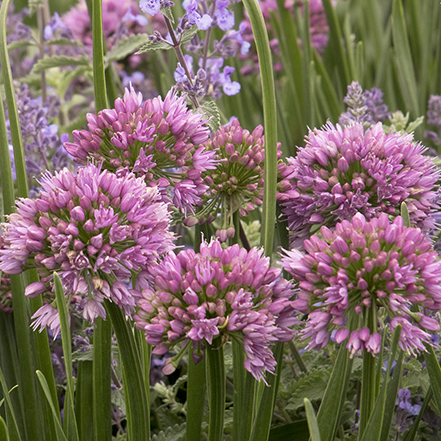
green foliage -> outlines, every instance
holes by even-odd
[[[145,53],[150,51],[163,50],[168,50],[173,48],[173,44],[162,41],[158,41],[154,42],[153,41],[149,41],[140,48],[135,54],[140,54]],[[189,42],[197,33],[198,29],[196,25],[195,25],[190,28],[185,30],[182,36],[180,43],[185,44]]]
[[[36,73],[55,67],[78,66],[85,66],[90,67],[90,63],[89,58],[84,56],[77,58],[65,56],[53,56],[49,57],[46,57],[39,60],[37,62],[32,69],[31,74]]]
[[[135,34],[121,39],[113,46],[105,58],[105,62],[109,63],[113,61],[118,61],[123,59],[130,55],[136,51],[141,47],[149,43],[149,39],[147,34]]]
[[[288,401],[287,410],[295,411],[304,406],[304,397],[312,401],[317,401],[323,398],[327,385],[331,374],[329,370],[319,369],[315,369],[302,374],[293,380],[288,390],[291,392],[291,397]]]

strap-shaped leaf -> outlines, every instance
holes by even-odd
[[[304,402],[304,403],[306,414],[309,429],[311,441],[321,441],[320,432],[318,427],[317,420],[314,409],[310,401],[306,398],[305,397]]]
[[[70,57],[64,56],[54,56],[50,57],[46,57],[39,60],[33,67],[31,73],[38,73],[44,70],[55,67],[76,66],[90,66],[90,62],[88,58],[84,56],[79,58]]]

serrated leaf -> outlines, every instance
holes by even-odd
[[[126,415],[126,407],[125,400],[124,391],[121,387],[121,389],[116,389],[112,394],[112,398],[111,400],[114,405],[119,408],[120,411],[125,415]]]
[[[174,18],[170,7],[166,8],[162,7],[161,6],[160,11],[165,17],[169,19],[172,24],[174,24]]]
[[[330,371],[317,369],[302,374],[293,381],[290,388],[293,392],[291,397],[288,402],[287,409],[294,411],[304,406],[304,398],[308,398],[310,401],[314,401],[322,399],[324,395],[330,376]]]
[[[42,59],[38,60],[38,61],[33,67],[31,73],[37,73],[50,68],[54,67],[73,66],[77,65],[78,66],[90,66],[90,62],[88,57],[83,56],[79,58],[70,57],[64,56],[54,56],[50,57],[46,57]]]
[[[111,50],[106,57],[106,62],[108,63],[113,61],[117,61],[123,59],[137,50],[150,42],[147,34],[137,34],[118,40],[117,44]]]
[[[24,40],[20,40],[18,41],[14,41],[8,44],[7,49],[8,47],[8,51],[16,49],[23,48],[30,46],[36,46],[36,44],[34,41]]]
[[[186,44],[186,43],[190,42],[190,41],[198,31],[199,30],[197,26],[195,25],[194,25],[190,28],[185,30],[182,36],[181,41],[182,44]]]
[[[206,123],[210,128],[213,133],[220,129],[221,125],[221,119],[220,112],[218,107],[214,101],[207,101],[198,109],[198,113],[204,114],[209,117],[209,121]]]
[[[151,441],[183,441],[185,438],[186,428],[186,424],[184,423],[179,425],[177,424],[171,427],[167,427],[165,431],[162,431],[157,434],[153,435]]]
[[[159,50],[168,50],[173,48],[173,45],[164,41],[158,41],[154,42],[152,41],[148,41],[145,45],[140,48],[135,54],[141,54],[152,51]]]
[[[424,121],[425,116],[421,116],[419,117],[408,125],[406,129],[406,132],[409,133],[414,132],[418,126],[419,127]]]

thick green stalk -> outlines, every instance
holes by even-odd
[[[111,325],[109,318],[106,321],[101,318],[96,318],[96,327],[94,331],[93,350],[93,394],[94,432],[96,440],[110,441],[112,437],[111,418],[111,342],[112,338]]]
[[[261,229],[261,244],[264,246],[266,255],[271,257],[273,248],[276,202],[277,172],[277,121],[276,104],[272,60],[268,37],[264,20],[259,4],[257,0],[244,0],[244,4],[248,13],[257,49],[261,77],[265,134],[265,158],[264,181],[264,192],[262,209],[263,211]]]
[[[93,362],[89,360],[78,361],[76,390],[75,401],[75,410],[79,437],[80,441],[86,441],[94,439],[93,417],[94,413],[93,398],[94,385],[93,378]]]
[[[242,344],[235,340],[232,341],[233,363],[233,383],[234,387],[233,392],[233,439],[240,439],[240,429],[243,407],[242,409],[245,380],[245,373],[244,362],[245,356]]]
[[[221,338],[218,338],[213,345],[207,346],[205,352],[207,367],[207,373],[209,413],[208,441],[222,441],[223,439],[224,416],[225,410],[226,388],[226,382],[224,361],[223,346],[217,346],[216,343],[220,343]]]
[[[122,366],[127,417],[127,427],[128,441],[150,440],[149,412],[150,410],[148,406],[140,356],[134,337],[132,326],[126,319],[123,312],[118,306],[113,303],[106,301],[105,304],[107,312],[111,319],[119,347]]]
[[[376,373],[375,364],[375,358],[371,354],[364,350],[363,357],[362,379],[361,384],[361,397],[360,416],[359,437],[361,438],[367,425],[370,416],[375,405],[376,385],[376,381],[375,377]]]
[[[205,358],[197,364],[194,363],[192,354],[193,356],[194,348],[190,348],[188,366],[187,397],[186,440],[189,441],[197,440],[201,439],[201,428],[204,412],[206,385]]]
[[[96,108],[96,113],[97,111],[108,108],[107,101],[107,97],[104,64],[104,48],[103,37],[102,14],[102,0],[92,0],[92,23],[93,45],[93,67],[94,89]]]

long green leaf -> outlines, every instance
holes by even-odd
[[[57,441],[68,441],[68,440],[64,432],[58,417],[58,413],[56,409],[52,400],[51,394],[46,380],[42,372],[37,370],[36,373],[43,391],[50,406],[53,414],[53,419],[55,424],[57,436]]]
[[[266,380],[269,386],[264,386],[263,393],[259,405],[251,434],[250,441],[267,441],[269,436],[272,417],[274,409],[275,399],[279,385],[282,366],[283,354],[283,343],[278,342],[275,346],[274,351],[274,357],[277,363],[276,371],[275,375],[267,375]]]
[[[320,432],[318,426],[317,420],[314,409],[310,401],[306,398],[305,397],[304,402],[304,403],[306,414],[309,429],[311,441],[321,441]]]
[[[342,403],[346,393],[346,387],[342,387],[347,383],[346,379],[350,375],[352,364],[349,358],[349,352],[343,344],[339,350],[336,362],[333,368],[332,373],[317,415],[317,420],[322,441],[333,441],[337,425],[340,418]]]
[[[4,421],[3,417],[0,416],[0,440],[5,441],[9,441],[10,439],[8,433],[8,432],[5,421]]]
[[[434,396],[435,401],[438,409],[441,409],[441,368],[437,359],[436,355],[432,346],[426,345],[427,352],[424,353],[424,357],[429,375]]]
[[[418,97],[417,84],[414,70],[414,66],[411,55],[408,38],[408,34],[404,17],[403,6],[401,0],[394,0],[392,10],[392,32],[395,55],[395,62],[397,66],[397,70],[403,96],[405,100],[407,109],[410,113],[412,118],[414,119],[420,116],[418,101]]]
[[[111,427],[111,342],[112,336],[110,319],[105,321],[101,318],[96,318],[96,327],[94,332],[93,363],[93,402],[100,405],[93,405],[94,425],[94,431],[95,439],[106,441],[110,441],[112,436]]]
[[[64,292],[61,280],[56,272],[54,272],[53,277],[54,278],[55,294],[60,321],[62,341],[63,353],[65,365],[67,389],[65,398],[64,415],[64,420],[63,424],[65,432],[69,441],[78,441],[78,433],[74,409],[74,387],[72,373],[72,354],[71,335],[69,319],[66,302],[66,298]]]
[[[93,439],[94,435],[93,428],[93,416],[94,412],[93,399],[94,382],[93,373],[93,364],[91,360],[78,361],[77,376],[75,403],[75,410],[79,436],[80,441],[87,441]]]
[[[130,324],[125,318],[123,312],[118,306],[107,301],[105,303],[107,311],[110,316],[117,340],[120,351],[121,363],[122,361],[124,387],[127,415],[127,432],[129,441],[147,440],[150,438],[149,407],[145,391],[144,378],[140,356],[134,339],[133,330]]]
[[[261,236],[261,243],[264,247],[267,256],[271,256],[273,248],[276,202],[277,172],[277,122],[275,93],[272,60],[268,37],[262,13],[257,0],[243,0],[248,13],[256,45],[258,55],[262,86],[265,135],[265,159],[264,182],[264,191],[262,211]]]
[[[6,411],[6,415],[8,423],[10,439],[12,441],[21,441],[21,438],[16,419],[14,411],[10,398],[9,393],[2,369],[0,369],[0,381],[3,392],[4,398],[6,405],[7,410]]]
[[[392,409],[392,414],[394,410],[394,405],[399,384],[396,380],[389,383],[389,379],[392,365],[398,348],[398,343],[401,331],[401,326],[399,325],[395,329],[388,361],[388,365],[383,383],[381,387],[380,393],[377,398],[375,405],[364,432],[361,438],[362,441],[379,441],[382,433],[383,425],[387,426],[387,434],[389,431],[390,426],[389,413],[387,415],[387,421],[385,418],[390,409],[387,409],[386,402],[391,399],[393,400]],[[398,379],[400,378],[402,361],[403,359],[403,352],[401,351],[395,367],[394,375],[395,377],[398,370]],[[396,385],[395,396],[394,393],[394,389]],[[392,383],[392,389],[389,387]]]

